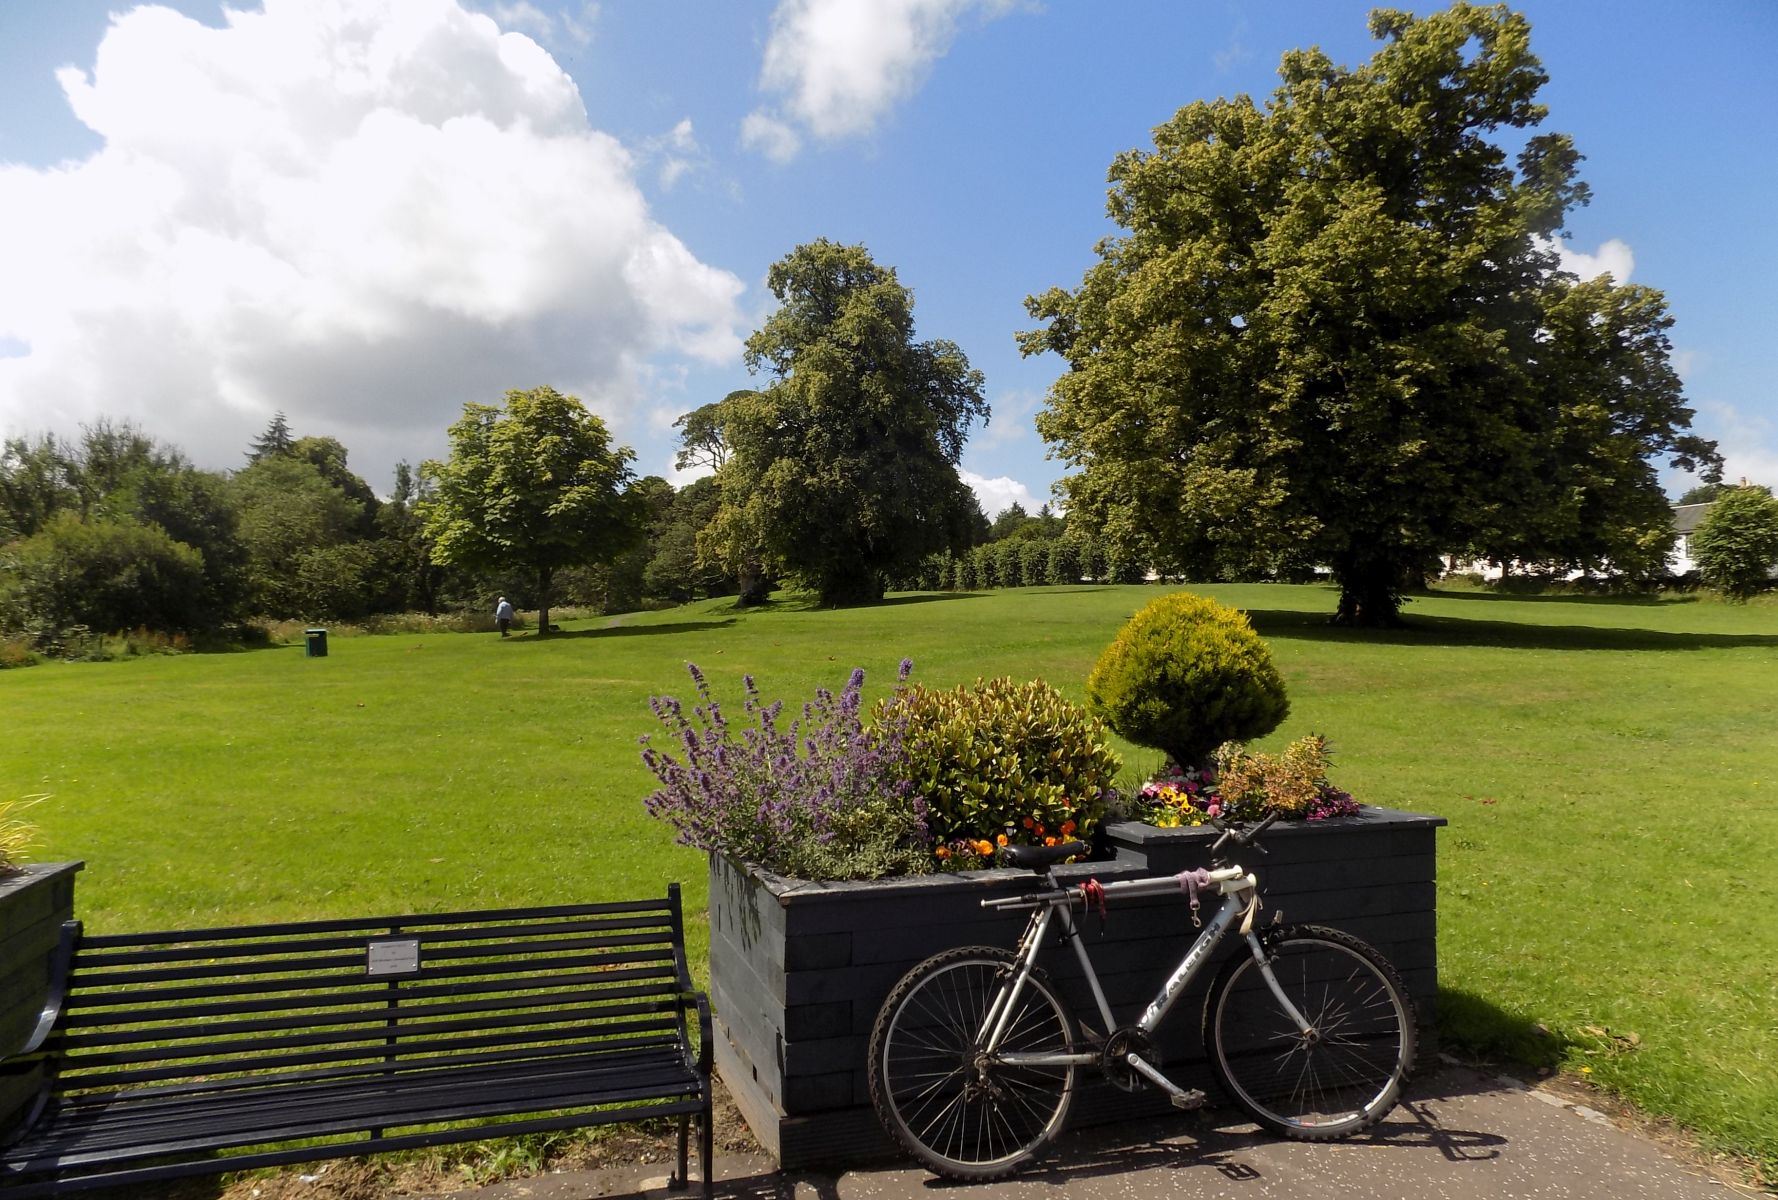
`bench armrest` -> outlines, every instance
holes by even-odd
[[[678,997],[682,1013],[681,1025],[682,1035],[687,1034],[683,1017],[688,1008],[695,1006],[698,1018],[699,1036],[696,1068],[701,1075],[710,1076],[713,1064],[713,1024],[711,1010],[707,996],[701,991],[689,990],[680,993]]]
[[[67,921],[62,924],[58,944],[52,955],[49,989],[37,1024],[25,1044],[0,1059],[7,1064],[38,1054],[60,1017],[66,996],[68,980],[75,945],[78,941],[82,927],[80,921]]]

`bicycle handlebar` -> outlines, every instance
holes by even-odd
[[[1209,851],[1213,862],[1221,856],[1225,844],[1231,843],[1238,849],[1251,847],[1262,854],[1269,853],[1259,842],[1260,836],[1283,815],[1273,811],[1250,830],[1243,830],[1236,826],[1225,825],[1219,820],[1213,820],[1213,824],[1223,832]]]

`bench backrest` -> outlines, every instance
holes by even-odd
[[[688,987],[678,886],[660,900],[124,935],[79,935],[73,945],[60,1016],[48,1041],[60,1093],[103,1093],[132,1087],[201,1092],[242,1078],[320,1079],[682,1044],[680,996]]]

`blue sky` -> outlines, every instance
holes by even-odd
[[[113,0],[0,0],[0,434],[69,431],[100,414],[132,419],[209,467],[230,468],[275,409],[300,433],[340,437],[360,474],[386,490],[393,462],[439,455],[462,403],[545,382],[582,396],[637,453],[640,472],[670,474],[674,416],[749,383],[739,344],[772,307],[764,271],[795,245],[820,237],[865,244],[915,292],[919,336],[954,339],[985,374],[994,419],[972,438],[963,468],[991,514],[1015,498],[1035,507],[1060,475],[1031,424],[1060,362],[1017,355],[1025,295],[1078,281],[1103,235],[1106,166],[1184,103],[1240,92],[1269,96],[1283,51],[1315,43],[1346,64],[1370,57],[1365,4],[1333,0],[1048,0],[271,0],[236,4],[181,0],[147,11]],[[1778,485],[1778,224],[1770,215],[1778,184],[1778,3],[1714,0],[1685,8],[1642,0],[1540,0],[1522,5],[1550,79],[1546,127],[1575,137],[1595,199],[1569,223],[1576,270],[1605,269],[1666,291],[1696,431],[1721,440],[1730,475]]]

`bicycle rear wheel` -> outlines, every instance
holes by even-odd
[[[991,1008],[1016,969],[1015,955],[995,947],[968,947],[933,956],[910,971],[889,994],[875,1022],[869,1045],[868,1085],[873,1104],[885,1128],[920,1163],[943,1177],[976,1181],[1002,1178],[1030,1159],[1063,1127],[1072,1098],[1075,1070],[1072,1066],[1011,1065],[978,1051],[978,1041]],[[1031,1055],[1071,1053],[1075,1044],[1070,1014],[1040,974],[1034,973],[1024,986],[1010,1016],[998,1053]]]
[[[1284,994],[1313,1029],[1306,1035],[1279,1003],[1251,954],[1242,952],[1226,964],[1209,992],[1205,1012],[1204,1040],[1216,1078],[1229,1095],[1263,1127],[1288,1138],[1316,1141],[1335,1139],[1372,1126],[1396,1105],[1415,1056],[1416,1034],[1412,1003],[1397,973],[1374,947],[1344,932],[1317,926],[1294,926],[1261,935],[1271,968]]]

